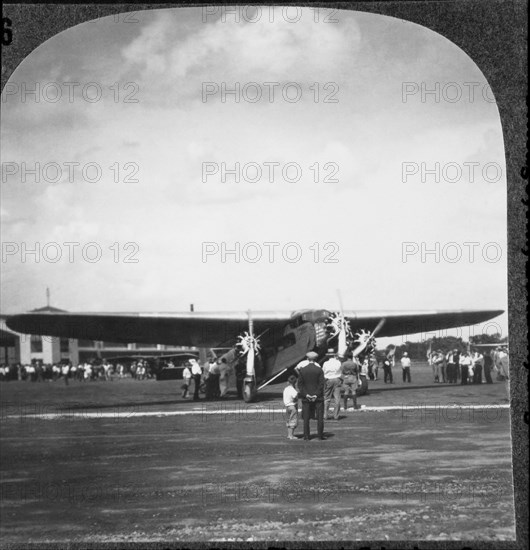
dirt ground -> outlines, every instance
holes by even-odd
[[[340,420],[325,422],[326,441],[287,441],[280,386],[265,388],[258,404],[246,405],[232,397],[224,402],[193,403],[180,397],[180,380],[167,382],[122,380],[70,384],[9,382],[0,384],[1,404],[0,460],[1,468],[0,530],[2,546],[52,542],[111,542],[272,541],[511,540],[515,539],[509,414],[506,383],[459,386],[435,384],[427,366],[417,366],[412,374],[413,384],[370,382],[370,394],[358,400],[364,409],[342,411]]]

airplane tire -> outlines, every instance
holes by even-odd
[[[255,400],[256,398],[257,391],[256,390],[256,385],[254,381],[247,381],[245,380],[243,391],[243,397],[245,402],[251,402]]]

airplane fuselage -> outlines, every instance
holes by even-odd
[[[256,378],[258,383],[267,380],[286,369],[290,369],[303,360],[309,351],[314,351],[321,357],[325,355],[328,345],[328,334],[326,328],[326,322],[329,317],[329,311],[325,310],[296,312],[290,321],[284,326],[282,334],[264,334],[261,340],[261,352],[256,363]],[[274,380],[276,383],[284,380],[288,373],[286,373]]]

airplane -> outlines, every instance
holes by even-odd
[[[342,357],[349,353],[356,357],[373,350],[375,336],[386,337],[441,330],[484,322],[502,314],[504,310],[451,310],[407,311],[343,311],[341,305],[341,311],[335,312],[325,309],[305,309],[292,312],[280,311],[187,312],[175,313],[100,313],[30,312],[9,316],[6,321],[8,327],[18,333],[115,342],[178,345],[202,348],[222,348],[229,345],[230,351],[224,355],[232,363],[246,359],[246,370],[243,389],[244,402],[256,400],[258,390],[273,382],[277,383],[284,380],[309,351],[316,351],[319,360],[325,356],[329,347],[334,346]]]

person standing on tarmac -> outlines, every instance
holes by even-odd
[[[402,372],[403,382],[406,382],[411,383],[411,375],[410,371],[411,365],[411,361],[409,357],[407,352],[404,352],[402,357],[401,360]]]
[[[325,419],[330,420],[329,411],[332,397],[334,402],[334,408],[333,419],[338,420],[339,419],[342,378],[342,368],[341,363],[333,349],[329,349],[328,352],[329,359],[323,364],[322,368],[325,380]]]
[[[237,362],[235,366],[235,371],[236,385],[237,395],[239,399],[243,399],[244,382],[246,375],[246,357],[240,357]]]
[[[356,390],[358,385],[358,365],[354,360],[351,353],[346,360],[341,364],[344,393],[343,397],[344,401],[344,410],[347,410],[348,398],[351,398],[353,402],[353,408],[358,409]]]
[[[325,381],[322,369],[316,362],[318,354],[314,352],[309,352],[307,356],[309,363],[300,369],[298,382],[299,392],[302,399],[302,414],[304,425],[304,440],[310,440],[310,422],[311,412],[314,411],[317,419],[317,428],[318,438],[322,440],[325,439],[323,431],[324,429],[324,389]]]
[[[384,379],[384,383],[388,383],[392,384],[393,382],[392,365],[393,367],[393,358],[394,357],[389,354],[385,357],[385,359],[383,363]]]
[[[360,384],[359,393],[360,396],[367,395],[368,393],[368,382],[369,360],[367,355],[360,361],[361,367],[360,365],[359,380]]]
[[[191,359],[190,362],[192,365],[191,372],[194,382],[194,390],[193,401],[199,401],[199,391],[201,384],[202,370],[199,364],[196,359]]]
[[[182,390],[183,388],[182,398],[187,398],[191,383],[192,377],[192,373],[189,367],[189,363],[186,363],[186,365],[183,371],[183,383]]]
[[[219,376],[219,389],[220,393],[219,397],[224,398],[227,394],[229,382],[229,366],[227,362],[226,358],[223,357],[217,361],[220,373]]]
[[[291,440],[297,439],[294,435],[294,430],[296,429],[298,422],[298,392],[296,388],[297,378],[295,375],[290,375],[288,379],[288,383],[283,392],[283,399],[286,410],[286,415],[287,419],[286,423],[287,429],[287,438]]]

